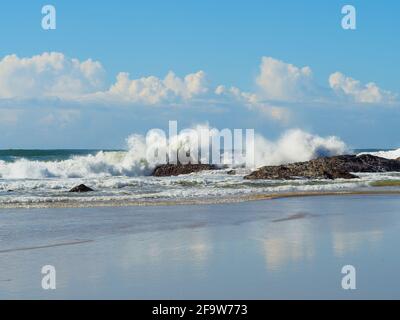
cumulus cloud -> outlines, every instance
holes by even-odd
[[[309,99],[311,95],[314,95],[315,87],[313,80],[312,71],[308,66],[300,68],[291,64],[269,57],[263,57],[260,67],[260,72],[256,80],[257,84],[261,90],[261,94],[265,99],[275,100],[292,101]]]
[[[208,92],[205,72],[200,71],[199,72],[186,75],[183,79],[178,77],[172,72],[169,72],[163,80],[154,76],[139,78],[141,79],[130,79],[128,73],[119,73],[115,82],[106,94],[110,97],[129,102],[139,102],[147,104],[156,104],[165,101],[173,101],[177,99],[187,100]]]
[[[258,90],[247,92],[235,87],[218,86],[214,89],[210,86],[204,71],[199,71],[182,76],[178,76],[171,71],[164,77],[149,76],[138,78],[131,77],[128,72],[120,72],[113,83],[107,84],[105,71],[100,62],[89,59],[83,61],[67,57],[63,53],[54,52],[46,53],[26,58],[21,58],[15,55],[9,55],[0,60],[0,102],[10,109],[13,102],[25,99],[35,99],[42,102],[42,99],[55,98],[71,103],[82,102],[94,105],[100,102],[112,106],[123,104],[131,106],[172,106],[177,105],[211,107],[221,105],[236,108],[241,107],[250,112],[254,111],[268,118],[282,122],[288,122],[292,116],[288,106],[293,102],[327,102],[327,89],[333,98],[329,102],[340,103],[338,96],[347,97],[358,103],[389,103],[395,101],[395,95],[388,91],[383,90],[373,83],[363,84],[338,72],[331,75],[329,79],[330,88],[322,88],[314,82],[311,67],[300,67],[269,57],[263,57],[260,66],[260,72],[256,79]],[[60,121],[64,123],[77,118],[75,114],[50,114],[44,121],[51,122]],[[14,123],[16,118],[15,114],[3,112],[3,122]]]
[[[27,58],[21,58],[16,55],[8,55],[0,60],[0,99],[26,99],[57,98],[75,101],[87,101],[101,99],[117,103],[122,102],[149,104],[155,104],[167,101],[171,102],[179,100],[186,101],[206,93],[208,90],[205,72],[201,71],[189,74],[181,78],[170,72],[163,79],[153,76],[134,79],[130,79],[129,74],[125,72],[118,73],[115,83],[107,87],[105,79],[106,74],[100,62],[89,59],[84,61],[66,57],[63,53],[54,52],[42,54]]]
[[[257,94],[246,92],[241,91],[239,88],[235,87],[226,88],[225,86],[221,85],[215,89],[215,94],[219,96],[224,96],[229,98],[244,105],[250,110],[255,110],[260,112],[269,118],[280,121],[284,122],[288,122],[290,118],[290,113],[287,109],[282,107],[278,107],[262,101],[262,100]]]
[[[373,82],[363,84],[359,81],[338,72],[331,74],[329,78],[329,89],[317,85],[313,78],[311,67],[300,67],[269,57],[263,57],[261,62],[260,69],[256,82],[260,90],[260,96],[268,100],[273,100],[291,102],[318,101],[322,102],[325,101],[340,103],[340,97],[345,97],[356,103],[360,103],[371,104],[371,103],[388,104],[395,102],[397,96],[391,92],[380,88]]]
[[[242,91],[235,87],[227,89],[222,85],[215,90],[210,87],[204,71],[200,71],[188,74],[181,77],[171,71],[164,77],[150,76],[138,78],[131,77],[128,72],[120,72],[113,83],[106,85],[106,74],[100,62],[89,59],[84,61],[68,57],[61,53],[56,52],[46,53],[26,58],[21,58],[16,55],[9,55],[0,60],[0,100],[2,105],[11,106],[22,100],[35,100],[46,105],[53,100],[48,98],[55,98],[68,103],[86,103],[93,105],[100,103],[115,106],[122,104],[133,106],[171,106],[175,105],[215,107],[228,105],[232,108],[242,107],[248,110],[260,112],[269,118],[280,121],[286,121],[288,117],[288,111],[261,101],[260,97],[256,94]],[[71,113],[55,109],[52,112],[49,108],[48,114],[40,119],[40,123],[44,125],[63,125],[74,121],[80,117],[75,111]],[[9,112],[1,118],[8,123],[15,123],[15,115]]]
[[[0,98],[4,99],[21,98],[38,98],[45,97],[74,98],[84,94],[90,93],[104,88],[104,77],[105,73],[103,67],[99,62],[89,59],[82,62],[76,59],[69,59],[64,54],[55,52],[49,53],[45,53],[28,58],[20,58],[16,55],[9,55],[0,60]]]
[[[391,103],[395,101],[396,97],[394,94],[389,91],[384,90],[378,87],[375,83],[371,82],[364,85],[359,81],[345,75],[339,72],[336,72],[330,75],[329,80],[330,87],[338,94],[349,98],[358,103]]]

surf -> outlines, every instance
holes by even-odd
[[[65,150],[33,151],[16,151],[0,154],[0,179],[44,179],[61,178],[65,179],[76,178],[88,178],[115,177],[122,176],[126,177],[149,176],[158,164],[157,159],[149,158],[148,154],[149,150],[160,149],[165,145],[165,140],[158,135],[153,133],[149,142],[144,135],[133,134],[126,139],[126,149],[122,151],[81,151],[69,152]],[[308,133],[298,129],[294,129],[286,132],[276,141],[269,140],[259,134],[255,135],[254,166],[274,165],[300,161],[306,161],[317,157],[337,155],[347,152],[348,148],[345,143],[336,137],[322,137]],[[168,142],[186,150],[198,145],[198,140],[182,132]],[[196,125],[191,129],[200,133],[207,125]],[[246,163],[236,163],[230,167],[243,167]],[[209,128],[210,132],[217,130]]]

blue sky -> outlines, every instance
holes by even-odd
[[[398,36],[400,5],[394,1],[300,1],[240,1],[185,1],[181,0],[119,1],[26,1],[2,2],[0,25],[1,40],[0,55],[3,65],[0,69],[0,148],[114,148],[123,146],[125,137],[134,132],[143,133],[154,127],[166,128],[169,120],[177,119],[182,127],[206,122],[218,128],[252,128],[271,139],[292,128],[298,128],[319,135],[338,135],[352,147],[400,147],[399,76],[400,40]],[[65,90],[49,86],[63,77],[65,73],[38,74],[36,63],[49,63],[48,68],[54,67],[61,62],[71,87]],[[57,30],[44,31],[41,27],[41,7],[46,4],[55,5],[57,12]],[[341,7],[351,3],[357,10],[357,31],[341,29]],[[151,92],[143,98],[143,91],[133,93],[125,85],[125,79],[132,86],[161,85],[162,92]],[[90,75],[77,73],[70,59],[77,59],[81,64],[89,58],[102,66],[90,65]],[[285,87],[286,71],[292,69],[299,79]],[[23,58],[29,59],[40,55],[40,62],[32,60],[27,68]],[[10,62],[4,61],[7,55],[17,55],[19,60]],[[170,70],[175,74],[171,81],[163,81]],[[115,80],[120,72],[129,73],[127,78]],[[42,56],[48,52],[57,52],[60,56]],[[135,79],[154,77],[144,83]],[[28,88],[23,85],[32,81],[36,84]],[[116,89],[110,93],[110,88],[116,84]],[[376,87],[368,86],[372,81]]]

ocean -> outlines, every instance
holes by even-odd
[[[227,174],[230,168],[200,172],[184,176],[159,178],[150,176],[152,168],[138,153],[122,150],[8,150],[0,153],[0,299],[272,299],[344,299],[399,298],[399,278],[396,273],[400,265],[395,246],[399,240],[400,220],[399,211],[400,173],[359,174],[359,179],[341,180],[250,181],[242,179],[251,169],[236,168],[236,175]],[[342,288],[342,268],[348,264],[357,269],[357,290],[347,291]],[[42,267],[52,265],[57,272],[57,290],[43,290],[41,285]],[[366,152],[397,159],[400,150],[355,150],[356,154]],[[83,194],[69,193],[69,189],[81,182],[91,187],[96,191]],[[304,193],[307,197],[282,197]],[[268,195],[282,195],[268,201]],[[243,201],[252,197],[261,201]]]
[[[400,173],[384,173],[358,174],[359,179],[351,180],[334,180],[256,181],[243,180],[244,176],[252,171],[247,168],[235,168],[236,175],[227,174],[231,168],[196,173],[184,176],[160,178],[150,176],[154,166],[146,162],[140,154],[130,150],[0,150],[0,207],[57,206],[75,206],[141,204],[149,204],[165,202],[177,203],[186,201],[203,202],[227,202],[238,201],[249,196],[275,194],[311,192],[394,191],[400,190]],[[389,158],[396,158],[400,156],[400,150],[388,150],[371,149],[354,151],[358,153],[367,152]],[[92,188],[94,192],[84,194],[68,193],[71,188],[82,183]]]

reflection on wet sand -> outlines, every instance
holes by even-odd
[[[268,270],[278,270],[290,262],[295,262],[302,259],[312,259],[315,253],[315,244],[311,230],[313,226],[312,221],[306,220],[299,221],[293,220],[288,220],[283,223],[271,225],[267,225],[265,232],[264,239],[262,239],[266,264]]]
[[[365,249],[377,247],[384,237],[383,227],[389,223],[385,221],[386,216],[381,216],[379,223],[364,216],[358,218],[351,215],[330,214],[327,216],[302,212],[298,213],[289,214],[284,218],[272,220],[272,223],[266,224],[261,240],[263,244],[263,251],[265,258],[267,269],[278,271],[282,268],[286,267],[289,263],[312,260],[315,256],[317,243],[315,236],[321,224],[328,223],[324,229],[331,242],[330,245],[332,252],[336,257],[343,257],[347,255],[356,253]],[[312,219],[314,218],[326,218],[324,219]]]
[[[400,234],[399,197],[377,196],[360,199],[353,197],[285,199],[226,205],[182,207],[162,207],[98,209],[31,211],[2,213],[3,235],[19,233],[18,239],[9,237],[1,249],[13,248],[40,247],[35,250],[5,252],[0,254],[0,298],[53,298],[190,299],[269,299],[347,298],[340,285],[341,266],[351,263],[362,269],[357,280],[361,287],[351,296],[355,298],[398,298],[400,258],[395,253]],[[53,292],[42,291],[40,268],[48,263],[57,268],[57,290]],[[94,241],[66,246],[43,246],[47,243],[61,243],[86,238]],[[370,280],[378,268],[383,276],[377,281]]]
[[[184,236],[178,232],[169,234],[168,238],[162,238],[156,233],[147,233],[143,235],[135,235],[129,238],[122,249],[118,251],[121,253],[121,263],[126,269],[138,264],[149,265],[154,265],[166,260],[177,264],[183,264],[189,262],[196,265],[198,269],[204,268],[212,251],[212,245],[211,241],[210,230],[206,228],[201,228],[184,232]]]
[[[348,233],[338,232],[333,231],[332,236],[332,246],[335,256],[342,257],[350,253],[356,253],[363,246],[370,246],[375,245],[379,242],[383,240],[383,236],[384,234],[382,230],[369,230],[371,231],[353,232]]]

